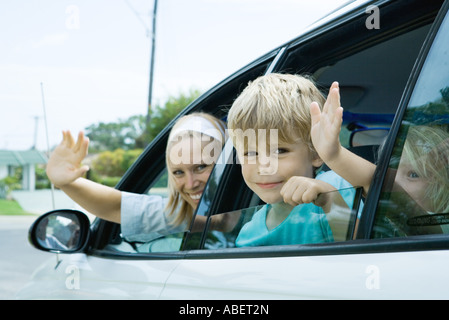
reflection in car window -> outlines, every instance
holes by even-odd
[[[347,188],[320,195],[318,201],[321,207],[311,204],[298,206],[288,214],[287,218],[277,226],[269,229],[266,224],[266,215],[272,205],[262,205],[220,214],[212,216],[210,226],[220,224],[221,227],[207,233],[205,248],[209,249],[258,246],[283,245],[343,241],[351,239],[355,228],[360,200],[361,190],[353,188]],[[341,193],[350,193],[355,195],[353,200],[354,206],[349,208],[341,196]],[[322,207],[327,207],[327,213],[324,213]],[[315,230],[321,234],[316,235]],[[299,209],[304,208],[307,212]],[[224,231],[215,231],[219,229]]]
[[[373,237],[397,237],[415,235],[449,233],[449,75],[448,52],[449,22],[447,16],[435,40],[425,63],[406,111],[393,149],[385,182],[383,186],[373,230]]]
[[[161,196],[165,198],[168,198],[168,175],[167,170],[168,169],[164,168],[155,182],[147,192],[148,195],[157,195]]]
[[[148,242],[140,243],[133,243],[133,246],[136,252],[140,253],[163,252],[170,252],[179,251],[184,237],[185,232],[180,232],[182,233],[177,233],[161,237]]]

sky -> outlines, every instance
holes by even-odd
[[[101,122],[111,122],[147,112],[151,47],[153,0],[5,0],[0,4],[0,149],[15,150],[27,150],[34,146],[43,152],[56,145],[62,138],[62,130],[70,130],[75,134],[90,125]],[[296,37],[308,26],[334,9],[344,4],[346,0],[158,0],[156,38],[153,75],[153,105],[163,105],[167,98],[195,88],[204,92],[247,64],[271,50]]]

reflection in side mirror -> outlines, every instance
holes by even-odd
[[[38,249],[46,251],[66,253],[73,253],[81,251],[87,245],[89,233],[90,223],[86,215],[79,211],[71,210],[56,210],[46,213],[37,219],[30,228],[29,235],[29,240],[32,245]]]

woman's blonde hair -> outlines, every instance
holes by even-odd
[[[182,197],[180,193],[176,188],[173,174],[170,169],[169,157],[171,148],[179,141],[176,137],[193,137],[202,140],[203,135],[209,136],[203,140],[208,142],[206,144],[214,143],[218,145],[213,150],[221,150],[226,140],[226,126],[224,122],[217,118],[209,114],[200,112],[196,112],[182,117],[175,124],[171,130],[169,141],[167,142],[166,153],[166,165],[168,173],[168,188],[169,194],[166,209],[170,215],[176,215],[173,220],[173,225],[178,226],[186,220],[189,224],[192,219],[194,210]],[[188,121],[195,121],[198,117],[207,120],[216,130],[215,138],[209,135],[211,131],[209,130],[202,131],[199,127],[192,130],[183,130],[182,128]],[[214,155],[215,159],[220,155],[218,154]],[[173,134],[174,132],[177,132],[174,137]],[[178,131],[179,128],[182,131]]]
[[[428,186],[425,192],[425,197],[429,199],[432,207],[431,211],[437,213],[445,213],[449,212],[449,132],[438,127],[433,127],[421,125],[419,126],[410,127],[404,145],[403,153],[402,157],[406,157],[412,167],[420,177],[428,180]]]
[[[240,130],[244,132],[249,129],[255,130],[264,129],[268,132],[272,129],[277,129],[279,140],[290,143],[300,140],[307,145],[312,153],[316,154],[310,135],[311,125],[310,104],[315,101],[322,107],[326,100],[312,80],[300,75],[284,74],[279,74],[273,73],[258,78],[251,82],[234,102],[228,114],[228,122],[229,134],[235,145],[238,141],[236,133]]]

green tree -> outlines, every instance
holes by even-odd
[[[136,140],[136,146],[142,148],[143,148],[157,136],[167,125],[173,119],[187,106],[198,97],[202,93],[196,89],[192,89],[187,93],[181,93],[177,96],[170,96],[166,103],[165,103],[164,107],[156,106],[154,110],[151,110],[151,120],[149,126],[145,132]]]
[[[156,105],[150,114],[151,118],[150,125],[146,128],[146,115],[134,115],[127,119],[120,119],[116,122],[93,124],[85,128],[86,134],[90,140],[90,144],[89,149],[90,153],[94,153],[119,149],[130,150],[137,148],[142,149],[158,135],[160,131],[188,105],[200,95],[200,90],[192,89],[187,94],[181,93],[177,96],[170,96],[168,100],[163,107]]]
[[[125,151],[119,148],[113,151],[105,151],[98,154],[96,158],[92,162],[92,169],[98,174],[102,176],[119,176],[123,175],[122,165],[123,157]]]
[[[134,115],[127,119],[120,119],[116,122],[92,124],[86,128],[86,134],[90,140],[90,152],[99,152],[109,150],[115,150],[119,148],[124,150],[128,150],[136,148],[136,139],[145,131],[145,116],[141,115]]]
[[[142,149],[124,150],[119,148],[113,151],[104,151],[98,154],[92,162],[91,169],[89,172],[89,179],[110,186],[115,186],[122,176],[135,161],[142,152]]]

